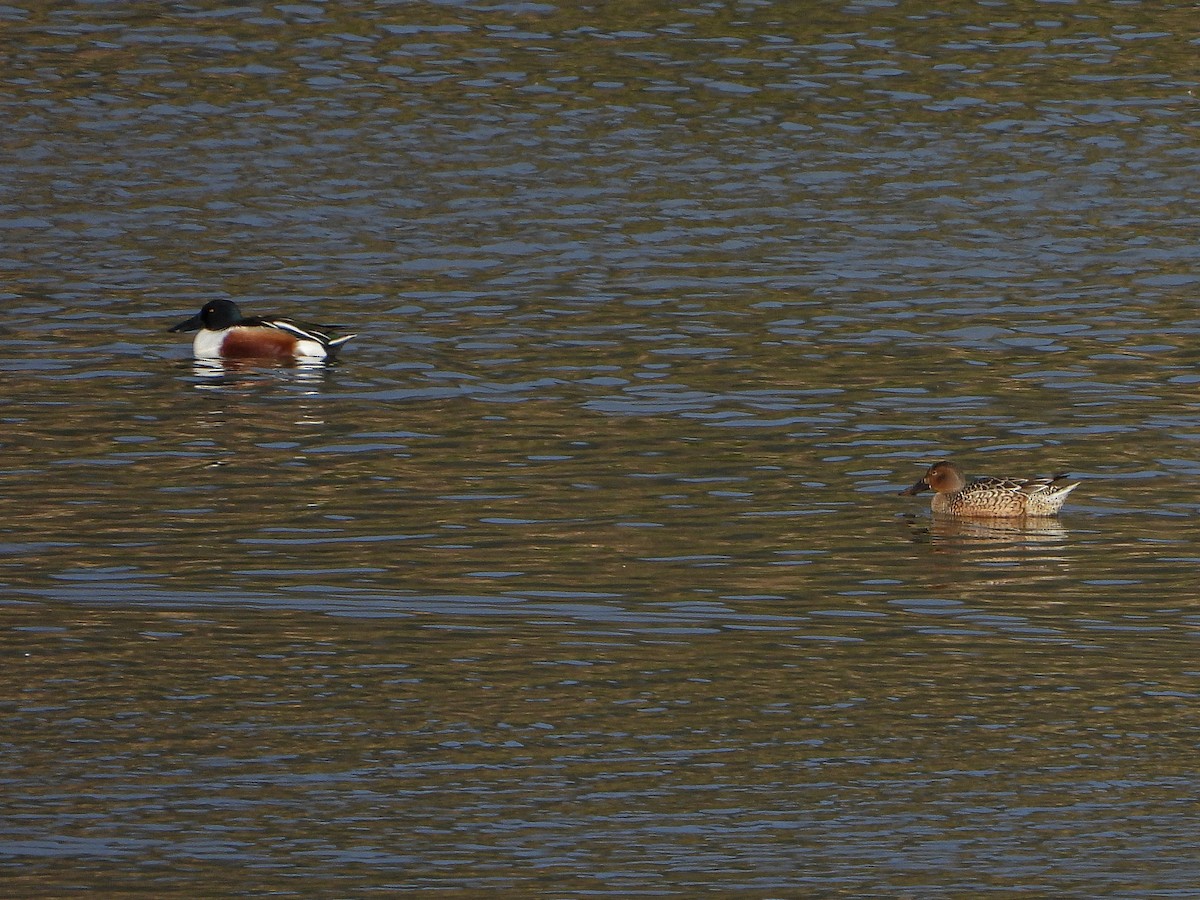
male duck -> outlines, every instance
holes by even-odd
[[[353,338],[353,334],[334,338],[313,326],[278,317],[244,317],[236,303],[227,299],[216,299],[208,303],[194,316],[170,328],[170,332],[198,331],[193,343],[194,356],[201,358],[274,358],[320,360],[332,358],[344,343]]]
[[[986,518],[1002,518],[1051,516],[1057,514],[1068,496],[1079,484],[1060,485],[1069,473],[1061,473],[1049,478],[1030,479],[983,477],[968,482],[956,464],[944,459],[932,465],[921,479],[900,494],[913,496],[927,489],[935,491],[931,506],[933,513],[963,517]]]

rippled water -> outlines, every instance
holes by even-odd
[[[34,895],[84,889],[351,895],[382,890],[683,896],[714,889],[754,896],[959,896],[1007,890],[1070,896],[1183,896],[1196,885],[1197,524],[1196,126],[1194,9],[1147,3],[775,4],[363,3],[3,6],[1,237],[4,375],[0,627],[4,666],[0,857],[7,893]],[[170,327],[214,296],[359,332],[330,368],[199,367]],[[1034,525],[932,521],[925,501],[895,495],[940,455],[982,475],[1072,471],[1082,482],[1060,520]]]

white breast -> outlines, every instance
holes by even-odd
[[[194,338],[193,345],[194,356],[200,358],[212,358],[220,356],[220,346],[225,332],[201,329]]]

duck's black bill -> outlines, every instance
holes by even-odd
[[[198,312],[197,314],[186,320],[168,329],[168,331],[173,333],[182,332],[187,332],[199,330],[204,326],[200,315]]]
[[[903,496],[907,495],[910,496],[919,494],[929,489],[929,486],[925,480],[921,479],[910,487],[899,492],[899,495]]]

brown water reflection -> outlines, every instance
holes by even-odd
[[[5,321],[0,601],[4,734],[0,865],[10,894],[90,891],[359,893],[388,890],[530,893],[964,896],[989,891],[1142,896],[1190,891],[1197,880],[1189,804],[1193,791],[1197,435],[1194,216],[1193,11],[1145,4],[607,4],[599,8],[526,3],[139,7],[42,3],[7,9],[0,233]],[[213,296],[359,332],[340,365],[318,368],[196,367],[169,326]],[[1073,471],[1084,481],[1057,522],[1020,526],[941,521],[894,495],[930,456],[956,456],[975,471]]]

